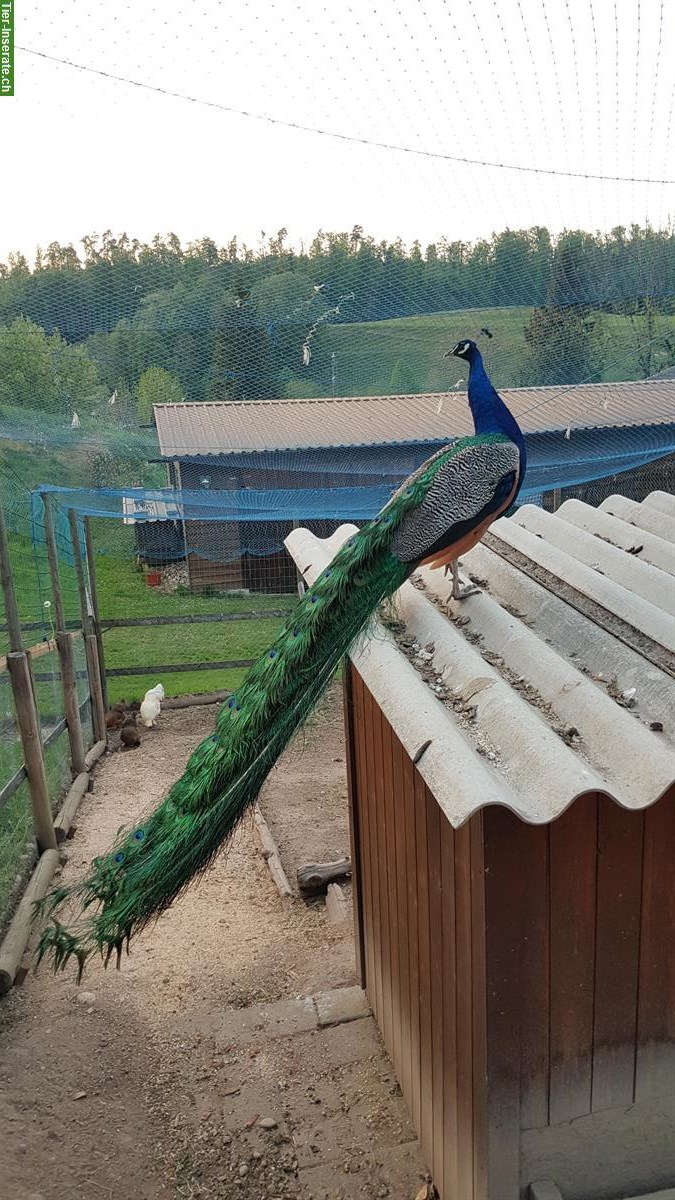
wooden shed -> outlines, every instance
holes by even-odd
[[[529,506],[499,522],[462,565],[483,590],[456,606],[443,573],[424,570],[398,593],[394,620],[352,653],[346,673],[346,717],[359,970],[442,1200],[608,1200],[673,1197],[675,1169],[675,499],[658,493],[631,510],[631,522],[571,501],[554,516]],[[344,526],[327,543],[297,529],[286,544],[310,582],[352,529]]]
[[[230,518],[216,521],[196,520],[186,507],[184,527],[190,585],[197,591],[206,587],[294,593],[298,584],[294,567],[284,548],[284,540],[297,520],[324,538],[345,519],[360,520],[358,488],[374,488],[366,513],[373,513],[378,488],[377,508],[412,470],[449,440],[473,431],[465,396],[452,392],[430,394],[156,404],[154,410],[161,460],[166,465],[168,485],[183,492],[225,492]],[[501,390],[504,398],[528,437],[529,484],[542,492],[558,486],[561,476],[592,481],[611,472],[616,487],[639,500],[654,486],[669,486],[674,476],[658,463],[636,475],[628,469],[672,450],[675,443],[675,380],[580,384],[574,388],[555,386]],[[286,492],[286,503],[273,520],[248,502],[273,490]],[[571,423],[575,433],[572,449],[566,434]]]

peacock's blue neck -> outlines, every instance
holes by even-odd
[[[476,349],[471,356],[468,390],[468,397],[476,434],[501,433],[508,437],[518,445],[524,468],[525,456],[525,442],[519,426],[507,407],[494,388],[485,370],[480,352]]]

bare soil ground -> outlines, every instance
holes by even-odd
[[[45,970],[30,976],[0,1004],[0,1193],[16,1200],[119,1200],[196,1197],[253,1200],[415,1196],[422,1168],[402,1100],[370,1017],[326,1031],[312,1028],[273,1038],[266,1023],[269,1005],[286,997],[305,996],[354,982],[352,926],[329,927],[322,907],[295,902],[287,912],[272,884],[251,822],[240,830],[229,853],[136,944],[118,972],[93,964],[79,987],[72,971],[55,978]],[[117,830],[159,800],[216,717],[213,707],[163,712],[158,729],[145,734],[140,750],[109,754],[78,814],[76,835],[68,844],[61,878],[69,880],[110,843]],[[304,755],[296,742],[267,785],[263,807],[277,814],[284,810],[282,855],[290,876],[307,857],[338,857],[347,850],[345,787],[340,715],[328,702],[304,735]],[[269,1130],[259,1124],[265,1114],[276,1123]],[[241,1010],[244,1033],[237,1034],[236,1019]],[[307,789],[317,798],[307,806]]]
[[[328,862],[350,856],[345,744],[341,685],[335,682],[320,703],[307,726],[298,734],[281,761],[272,771],[260,799],[261,807],[277,845],[290,883],[295,889],[297,868],[311,862]],[[353,942],[348,948],[353,971]],[[346,884],[345,895],[350,892]]]

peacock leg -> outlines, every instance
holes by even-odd
[[[459,601],[479,592],[480,590],[477,586],[470,584],[462,586],[460,582],[458,561],[455,559],[451,563],[453,579],[452,592],[452,598]],[[446,574],[448,569],[446,565]]]

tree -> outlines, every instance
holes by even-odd
[[[137,413],[139,424],[144,425],[152,424],[153,406],[160,403],[178,403],[184,400],[180,383],[170,372],[161,367],[153,366],[144,371],[138,382],[137,389]]]
[[[8,326],[0,326],[0,361],[2,365],[0,376],[0,404],[70,415],[73,409],[97,397],[97,385],[98,379],[96,367],[82,348],[70,345],[57,333],[48,336],[43,329],[21,315]]]
[[[628,313],[628,317],[641,376],[646,379],[672,364],[675,357],[675,332],[671,331],[669,335],[661,325],[653,299],[650,295],[637,298]]]
[[[524,331],[527,353],[522,372],[522,383],[526,385],[543,384],[555,385],[597,380],[603,365],[603,340],[601,318],[580,305],[536,307]]]
[[[270,341],[255,304],[241,280],[236,280],[234,289],[223,297],[216,310],[213,356],[208,381],[208,395],[210,399],[254,400],[274,397],[280,395],[280,381],[276,370]]]

